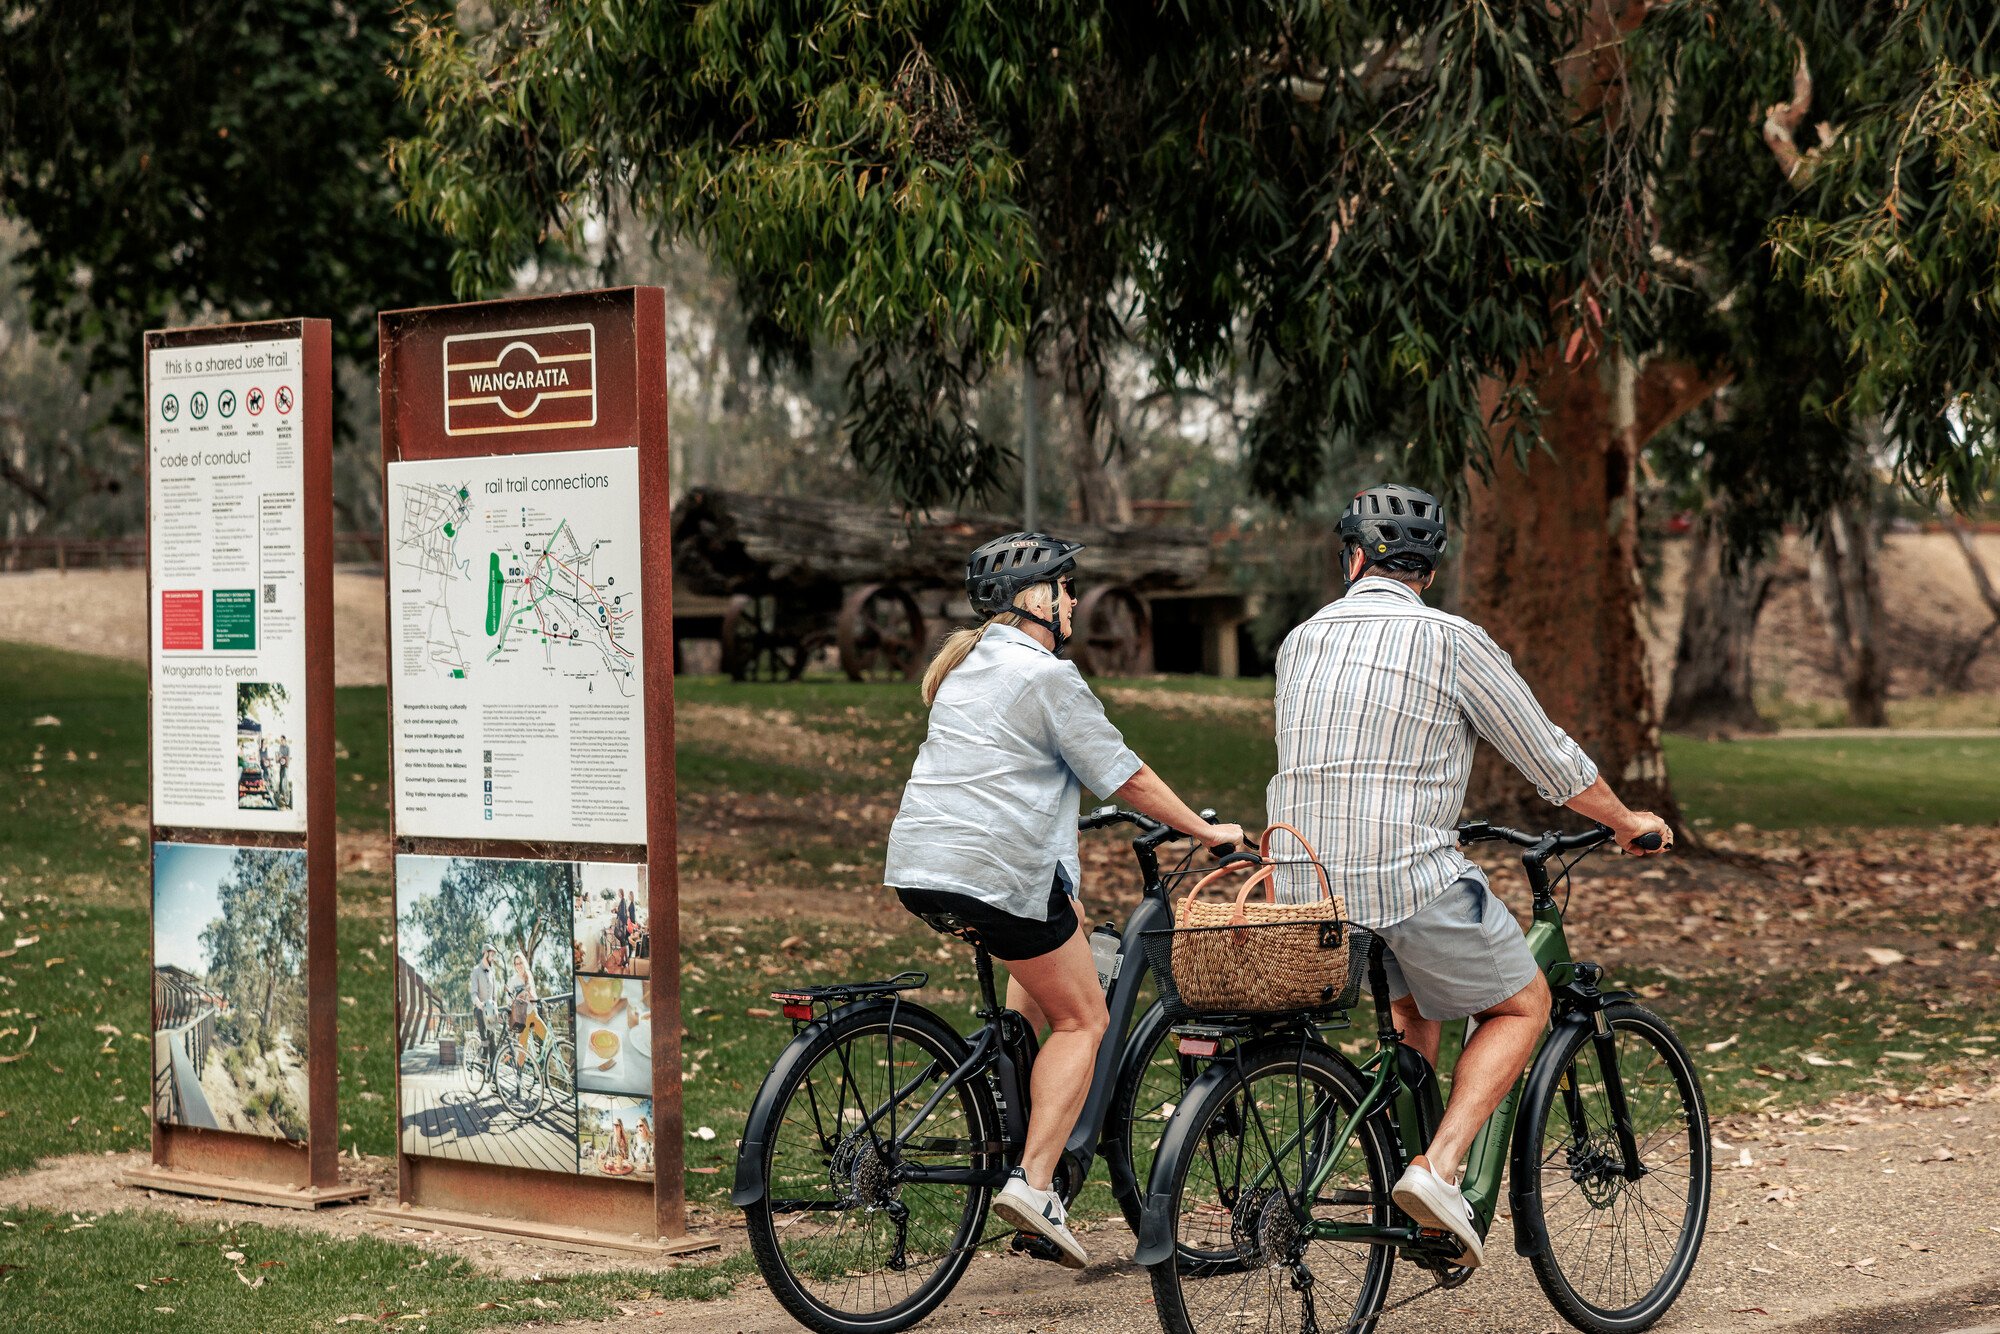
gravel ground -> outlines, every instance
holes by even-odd
[[[1769,1118],[1718,1125],[1716,1196],[1701,1262],[1661,1331],[1787,1331],[1791,1334],[1940,1334],[1944,1331],[2000,1330],[2000,1089],[1990,1088],[1928,1108],[1874,1104],[1840,1108],[1818,1125]],[[0,1206],[30,1206],[88,1213],[124,1208],[157,1209],[192,1222],[247,1220],[339,1236],[378,1235],[465,1257],[481,1269],[512,1278],[632,1268],[630,1262],[516,1243],[408,1229],[354,1207],[302,1214],[135,1191],[115,1185],[116,1173],[141,1161],[137,1154],[61,1158],[0,1182]],[[1107,1220],[1082,1234],[1099,1261],[1081,1275],[1009,1254],[982,1254],[954,1295],[922,1329],[979,1328],[987,1334],[1145,1330],[1156,1327],[1147,1275],[1129,1262],[1130,1239],[1122,1224]],[[1453,1334],[1528,1334],[1565,1329],[1535,1285],[1528,1264],[1501,1245],[1467,1286],[1424,1298],[1382,1319],[1382,1334],[1449,1328]],[[634,1306],[619,1320],[564,1326],[620,1334],[773,1334],[798,1328],[755,1279],[721,1302]],[[744,1244],[735,1214],[698,1212],[694,1222],[733,1252]],[[393,1199],[389,1162],[343,1160],[343,1170]],[[1397,1297],[1422,1288],[1415,1270],[1399,1269]]]
[[[1835,1124],[1812,1127],[1765,1121],[1720,1125],[1716,1197],[1701,1260],[1682,1298],[1657,1328],[1668,1332],[1776,1330],[1833,1334],[1967,1330],[2000,1320],[2000,1098],[1990,1089],[1966,1102],[1931,1108],[1874,1107],[1843,1114]],[[1100,1261],[1081,1275],[1012,1255],[981,1256],[951,1299],[920,1328],[978,1328],[989,1334],[1060,1330],[1077,1334],[1157,1328],[1147,1275],[1129,1263],[1130,1237],[1121,1224],[1107,1221],[1082,1237]],[[1519,1334],[1566,1329],[1536,1286],[1528,1264],[1503,1244],[1489,1253],[1490,1265],[1456,1291],[1431,1294],[1380,1321],[1382,1334],[1449,1328],[1453,1334]],[[614,1325],[623,1334],[759,1334],[798,1329],[760,1284],[752,1284],[722,1302],[635,1310]],[[1425,1286],[1407,1266],[1398,1270],[1396,1297]],[[611,1321],[571,1325],[610,1331]]]

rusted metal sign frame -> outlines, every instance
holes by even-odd
[[[654,1182],[588,1176],[403,1153],[400,1052],[397,1085],[399,1206],[376,1211],[406,1223],[525,1236],[588,1249],[685,1250],[714,1244],[688,1234],[685,1205],[674,739],[669,447],[664,288],[624,288],[386,312],[379,316],[385,563],[391,554],[389,465],[396,462],[636,447],[638,465],[644,701],[645,841],[643,845],[403,836],[394,826],[394,762],[391,756],[391,832],[396,854],[644,863],[653,946],[651,958],[653,1109],[658,1130]],[[447,337],[563,329],[586,323],[593,327],[593,409],[590,420],[541,429],[446,435],[443,362]],[[393,748],[395,666],[390,635],[389,706]],[[388,579],[384,581],[385,610],[393,617]]]
[[[147,589],[149,632],[148,706],[149,902],[155,849],[162,842],[304,850],[307,873],[307,1140],[302,1144],[260,1136],[162,1123],[148,1098],[152,1129],[150,1166],[121,1176],[125,1184],[172,1192],[307,1209],[367,1196],[367,1186],[341,1186],[338,1175],[337,1110],[337,941],[335,797],[331,324],[325,319],[289,319],[152,331],[143,336],[142,381],[147,408],[147,531],[149,549],[153,531],[151,352],[157,349],[210,347],[293,339],[301,346],[302,533],[305,661],[305,833],[292,833],[161,826],[153,821],[152,654],[162,632],[149,559]],[[153,938],[149,931],[148,958],[152,964]],[[149,1014],[153,987],[148,967]]]

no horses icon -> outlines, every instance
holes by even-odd
[[[253,416],[261,414],[265,403],[263,391],[258,387],[252,387],[245,392],[244,399],[244,405],[248,414]]]

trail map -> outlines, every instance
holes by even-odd
[[[643,818],[641,581],[635,449],[429,460],[389,465],[398,831],[431,836],[605,838]]]

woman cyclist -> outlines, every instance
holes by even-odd
[[[967,561],[966,588],[983,626],[956,632],[944,642],[921,684],[931,721],[890,833],[885,881],[917,915],[950,914],[976,930],[990,954],[1008,964],[1007,1005],[1050,1033],[1032,1068],[1029,1124],[1023,1158],[994,1200],[993,1210],[1011,1225],[1051,1240],[1069,1268],[1083,1269],[1088,1256],[1066,1225],[1065,1208],[1050,1187],[1059,1156],[1087,1097],[1098,1046],[1108,1024],[1105,1002],[1081,925],[1076,829],[1080,787],[1116,799],[1214,847],[1242,842],[1241,826],[1205,822],[1129,749],[1074,665],[1057,657],[1070,637],[1076,598],[1072,574],[1080,544],[1020,531],[979,546]]]

